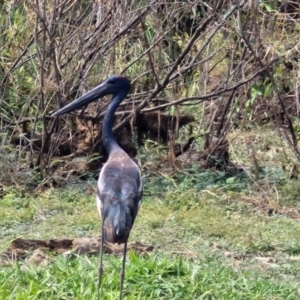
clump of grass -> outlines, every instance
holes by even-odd
[[[299,208],[300,204],[300,188],[298,180],[292,179],[294,180],[287,180],[284,185],[279,186],[278,191],[279,189],[281,203],[282,205],[290,207]]]
[[[257,270],[246,269],[242,270],[236,270],[230,266],[218,255],[206,253],[203,259],[187,259],[182,256],[166,255],[161,253],[148,256],[138,256],[131,252],[128,260],[126,277],[124,289],[125,299],[233,299],[298,299],[300,286],[298,282],[285,282],[266,276]],[[2,299],[96,299],[97,258],[78,257],[73,260],[60,256],[47,267],[28,268],[23,270],[16,263],[13,267],[0,269],[0,294]],[[118,298],[120,260],[115,256],[105,257],[105,271],[101,291],[102,299],[114,299]]]

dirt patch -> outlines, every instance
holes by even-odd
[[[18,238],[14,240],[6,250],[0,254],[0,265],[9,263],[18,260],[26,260],[26,265],[45,265],[50,261],[53,256],[61,254],[67,256],[71,256],[75,254],[82,255],[91,255],[98,254],[99,252],[101,237],[97,238],[85,238],[63,239],[38,240]],[[154,249],[154,246],[145,245],[138,242],[130,242],[127,249],[131,249],[139,254],[146,254]],[[104,252],[109,254],[120,255],[123,249],[123,245],[112,244],[110,243],[104,243]]]

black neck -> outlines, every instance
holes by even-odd
[[[114,137],[112,129],[113,128],[114,120],[114,116],[115,112],[119,105],[126,96],[127,92],[121,92],[116,95],[113,95],[113,97],[106,111],[103,123],[102,132],[103,142],[105,147],[108,154],[115,150],[121,150],[120,146],[117,143]]]

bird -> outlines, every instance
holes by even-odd
[[[98,300],[100,297],[100,293],[103,271],[103,254],[104,240],[116,244],[124,244],[123,251],[122,269],[120,275],[120,290],[119,299],[121,300],[125,275],[125,267],[128,239],[132,228],[140,207],[143,192],[142,187],[142,180],[140,168],[118,144],[113,133],[114,114],[119,105],[127,96],[131,88],[131,83],[127,78],[119,75],[113,75],[96,87],[64,107],[53,113],[50,117],[56,117],[70,112],[87,105],[91,102],[96,100],[111,93],[112,97],[104,116],[102,127],[102,138],[104,146],[108,154],[108,159],[101,169],[97,184],[96,193],[96,203],[98,212],[102,220],[101,229],[102,235],[100,245],[100,251],[98,275]]]

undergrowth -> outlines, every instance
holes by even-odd
[[[249,195],[260,195],[255,189],[256,185],[244,171],[231,177],[221,172],[202,171],[192,167],[189,177],[184,175],[156,177],[144,175],[144,186],[145,194],[142,206],[131,234],[131,239],[156,246],[154,252],[144,256],[130,252],[126,268],[125,291],[125,299],[298,299],[300,295],[300,286],[297,278],[300,267],[300,245],[299,238],[300,224],[297,219],[292,219],[285,215],[270,215],[260,211],[253,211],[254,204],[247,201]],[[100,235],[100,221],[95,208],[94,181],[70,185],[63,189],[50,189],[38,195],[16,190],[6,190],[6,194],[0,201],[1,250],[6,248],[15,237],[43,239],[70,237],[90,237]],[[46,267],[23,267],[24,262],[2,266],[0,270],[0,299],[96,299],[97,265],[97,257],[76,257],[72,259],[62,256],[52,257],[52,262]],[[102,299],[117,299],[119,287],[120,258],[105,254],[105,271],[102,290]],[[284,207],[294,204],[284,195],[296,184],[294,180],[288,179],[280,173],[277,183],[282,195],[277,206]]]

